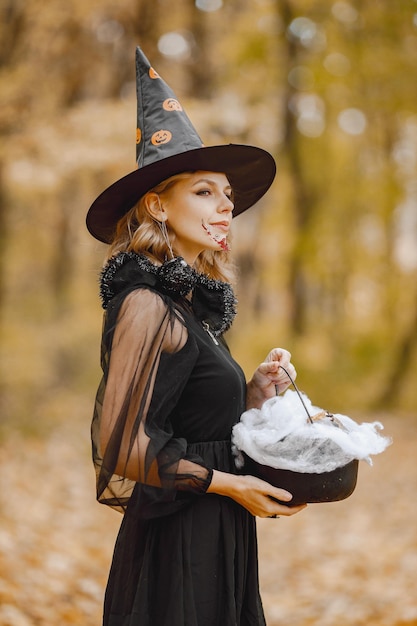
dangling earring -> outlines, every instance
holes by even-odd
[[[169,237],[167,228],[165,220],[161,221],[163,222],[158,222],[162,235],[168,248],[169,252],[171,256],[171,260],[175,258],[172,247]]]
[[[171,258],[165,261],[158,269],[158,277],[162,284],[165,291],[171,295],[180,295],[184,297],[192,290],[196,283],[197,278],[197,274],[193,268],[187,264],[185,260],[179,256],[175,257],[167,230],[166,219],[161,221],[157,221],[164,240],[168,248]],[[157,196],[160,210],[163,214],[163,210],[159,196]]]
[[[159,227],[161,231],[162,236],[168,248],[169,252],[171,256],[172,261],[175,257],[169,237],[165,219],[164,218],[160,221],[156,220]],[[159,195],[157,195],[159,207],[160,212],[163,213],[163,208],[160,199]]]

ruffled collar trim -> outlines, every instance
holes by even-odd
[[[146,286],[152,288],[176,301],[184,298],[192,292],[191,307],[196,318],[209,324],[210,330],[217,336],[222,334],[230,328],[236,314],[237,301],[232,288],[230,284],[219,280],[215,280],[195,270],[180,257],[175,258],[158,267],[144,255],[131,252],[122,252],[111,258],[102,270],[100,280],[100,294],[103,308],[106,309],[115,296],[142,286]]]

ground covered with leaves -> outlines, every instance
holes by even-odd
[[[416,450],[417,418],[382,416],[386,434],[393,437],[394,443],[385,453],[374,458],[374,467],[360,463],[358,486],[352,496],[344,502],[311,506],[293,518],[258,520],[262,596],[269,626],[394,626],[417,625],[416,573],[417,569],[417,473]],[[10,433],[2,443],[0,451],[0,626],[55,626],[59,625],[100,626],[104,587],[120,515],[96,503],[94,497],[94,476],[89,457],[88,428],[73,425],[58,428],[46,437],[33,439]]]

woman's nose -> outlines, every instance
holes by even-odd
[[[228,213],[232,212],[234,208],[234,204],[232,200],[231,199],[227,197],[223,197],[223,199],[220,205],[219,209],[221,213]]]

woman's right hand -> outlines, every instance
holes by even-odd
[[[214,493],[231,498],[247,509],[252,515],[265,518],[270,517],[290,516],[295,514],[306,508],[306,504],[291,507],[276,501],[277,500],[290,503],[292,496],[288,491],[273,486],[267,482],[250,475],[236,475],[214,470],[212,480],[207,491],[209,493]]]

